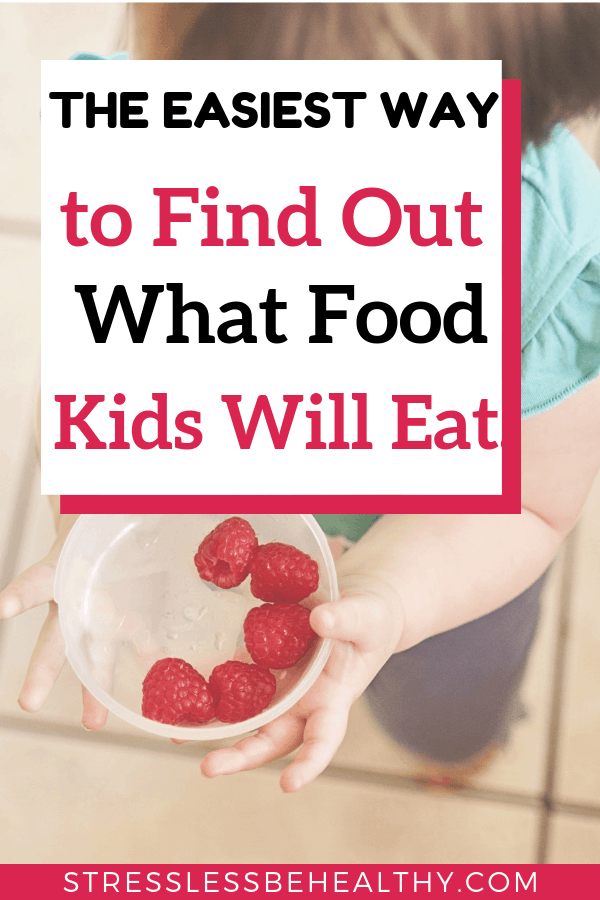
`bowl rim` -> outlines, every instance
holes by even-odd
[[[307,693],[323,670],[331,652],[333,641],[327,638],[320,638],[309,665],[293,689],[277,703],[250,719],[237,723],[219,723],[196,726],[174,726],[154,721],[125,707],[108,694],[88,671],[82,656],[69,640],[66,619],[65,604],[60,602],[64,587],[70,554],[91,520],[95,519],[100,514],[82,514],[74,524],[63,545],[56,568],[54,584],[54,596],[58,606],[60,626],[66,645],[66,656],[77,677],[96,699],[119,718],[144,731],[160,736],[189,741],[216,741],[244,735],[253,732],[284,714]],[[288,514],[299,516],[308,527],[316,539],[321,551],[331,586],[331,601],[339,597],[336,569],[326,536],[313,515],[303,514]],[[261,515],[249,513],[244,515]]]

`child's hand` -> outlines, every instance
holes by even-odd
[[[299,753],[281,775],[280,784],[284,792],[293,792],[311,782],[327,767],[344,738],[350,708],[399,645],[403,622],[402,610],[397,597],[386,585],[360,577],[340,581],[343,599],[316,607],[311,614],[311,624],[319,636],[333,638],[335,642],[324,670],[308,693],[284,715],[260,729],[256,735],[245,738],[232,747],[211,751],[201,763],[204,776],[213,777],[255,768],[291,752],[301,746]]]
[[[65,648],[58,617],[58,608],[53,598],[56,565],[64,542],[77,516],[60,516],[57,525],[57,537],[52,548],[46,557],[25,571],[0,593],[0,619],[8,619],[48,602],[48,614],[39,636],[19,698],[19,704],[25,711],[36,712],[42,707],[66,661]],[[86,728],[94,730],[102,728],[106,721],[107,710],[83,687],[83,708],[82,723]]]

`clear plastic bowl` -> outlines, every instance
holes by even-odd
[[[119,717],[145,731],[170,738],[207,741],[220,740],[251,732],[284,713],[306,693],[324,668],[332,643],[320,638],[306,656],[292,669],[274,671],[278,687],[271,705],[256,717],[232,725],[214,722],[201,726],[170,726],[141,716],[142,682],[153,662],[166,657],[184,658],[207,679],[215,666],[232,658],[252,663],[243,641],[243,621],[250,607],[261,604],[250,594],[249,579],[231,591],[223,591],[199,579],[193,559],[200,541],[228,515],[81,515],[63,546],[56,573],[55,592],[69,662],[80,680],[98,700]],[[244,515],[256,532],[260,544],[277,541],[290,544],[309,554],[319,565],[319,589],[305,606],[338,598],[335,567],[324,533],[311,515]]]

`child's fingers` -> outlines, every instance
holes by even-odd
[[[71,528],[78,517],[73,515],[59,516],[58,525],[58,534],[52,548],[44,559],[27,569],[0,593],[0,619],[5,619],[13,617],[53,599],[54,595],[54,581],[56,566],[62,547]]]
[[[82,685],[83,708],[82,719],[82,723],[85,728],[89,730],[99,730],[103,728],[106,723],[108,712],[106,708]]]
[[[289,753],[298,747],[302,739],[305,720],[289,713],[262,728],[256,735],[245,738],[232,747],[219,749],[211,752],[202,761],[201,770],[204,775],[210,778],[256,768]]]
[[[29,609],[47,602],[53,599],[55,566],[51,563],[43,561],[29,568],[14,580],[5,590],[0,593],[0,619],[11,618],[24,612]]]
[[[310,619],[311,626],[319,636],[353,643],[360,649],[367,652],[376,648],[389,639],[391,619],[388,607],[384,600],[374,595],[350,597],[322,604],[313,609]]]
[[[349,708],[324,707],[317,710],[310,715],[306,723],[302,747],[292,763],[281,774],[280,785],[284,792],[294,792],[311,782],[327,767],[341,743],[346,732]]]
[[[38,641],[32,655],[28,670],[19,699],[19,703],[23,709],[29,712],[35,712],[39,710],[47,698],[66,660],[65,648],[58,617],[58,609],[55,603],[50,602],[48,615],[39,635]]]

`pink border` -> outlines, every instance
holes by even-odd
[[[521,86],[519,80],[503,80],[502,103],[502,264],[503,286],[502,298],[503,320],[502,354],[503,388],[502,495],[346,495],[342,496],[304,495],[103,495],[63,495],[60,499],[61,512],[74,514],[157,513],[221,513],[229,511],[240,513],[305,513],[308,508],[315,514],[332,513],[419,513],[520,513],[520,255],[521,233],[520,184],[521,139],[520,116]]]

